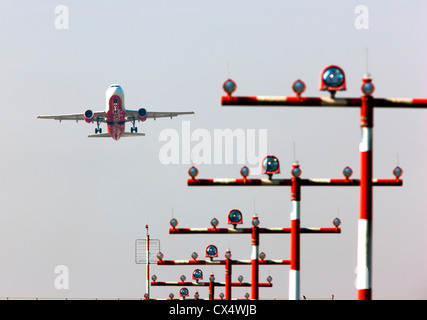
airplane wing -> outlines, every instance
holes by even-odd
[[[96,133],[98,134],[94,134],[88,135],[88,137],[93,138],[101,138],[106,137],[111,138],[111,135],[108,133]],[[143,133],[138,133],[132,132],[134,133],[128,132],[124,132],[121,137],[130,137],[141,136],[145,136],[145,134]]]
[[[147,114],[147,118],[153,118],[154,120],[157,118],[169,117],[172,118],[181,115],[194,114],[194,112],[193,111],[187,112],[153,112],[148,111]],[[131,121],[134,119],[138,120],[138,111],[136,110],[126,110],[126,119],[127,121]]]
[[[83,113],[80,113],[76,114],[72,114],[52,115],[41,115],[36,118],[43,119],[48,119],[59,120],[60,122],[63,120],[73,120],[77,122],[80,120],[84,120],[84,115]],[[94,112],[94,122],[98,121],[101,122],[107,122],[106,112],[104,111],[96,111],[98,112]]]

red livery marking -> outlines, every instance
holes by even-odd
[[[111,136],[114,140],[119,140],[124,132],[125,128],[125,112],[123,109],[122,102],[121,98],[117,95],[112,95],[109,101],[109,109],[107,112],[107,125],[108,131]]]

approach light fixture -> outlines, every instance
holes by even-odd
[[[170,220],[170,226],[171,224],[172,228],[175,228],[178,224],[178,223],[177,219],[173,218]]]
[[[262,164],[262,174],[267,174],[271,180],[272,175],[275,174],[279,174],[280,172],[280,166],[278,158],[273,155],[268,155],[263,159]]]
[[[193,270],[192,275],[192,279],[196,281],[197,283],[198,281],[203,279],[203,274],[202,270],[198,269],[194,269],[196,270]]]
[[[252,224],[254,227],[258,227],[260,223],[260,221],[258,217],[259,216],[254,215],[252,219]]]
[[[301,174],[302,172],[298,163],[299,162],[296,162],[292,164],[292,168],[291,173],[293,177],[298,178]]]
[[[194,251],[191,255],[191,256],[193,260],[197,260],[198,256],[199,255],[195,252]]]
[[[362,85],[361,89],[364,94],[367,95],[372,95],[375,89],[375,87],[372,82],[372,80],[369,74],[366,74],[362,80]]]
[[[219,223],[218,219],[214,218],[210,221],[210,225],[211,224],[213,228],[216,228],[217,227]]]
[[[306,84],[301,80],[299,80],[299,79],[295,81],[292,86],[293,91],[296,93],[297,97],[300,97],[303,92],[304,92],[306,88]]]
[[[229,97],[231,97],[232,93],[237,89],[237,85],[236,84],[232,79],[229,79],[224,82],[223,87],[224,91],[226,92]]]
[[[344,168],[343,171],[343,175],[348,179],[350,178],[353,173],[353,170],[349,167],[348,166]]]
[[[320,80],[320,86],[319,90],[324,91],[329,91],[331,95],[331,98],[334,98],[336,91],[342,91],[346,90],[346,83],[344,71],[339,67],[335,65],[330,65],[323,69],[321,73]]]
[[[181,297],[185,298],[186,297],[189,295],[189,291],[186,287],[182,287],[179,292]]]
[[[338,218],[335,218],[333,221],[333,225],[337,228],[340,226],[341,222],[342,221]]]
[[[250,171],[248,167],[246,166],[245,166],[241,168],[240,173],[243,178],[247,178],[245,177],[249,176]]]
[[[216,246],[214,245],[208,245],[205,250],[205,256],[210,258],[212,259],[214,257],[218,257],[218,250]]]
[[[403,173],[403,170],[398,166],[393,170],[393,173],[397,180],[398,179],[402,176]]]
[[[240,210],[236,209],[233,209],[229,211],[228,216],[228,224],[232,224],[235,228],[237,224],[242,224],[243,222],[242,214]]]
[[[198,174],[198,169],[196,167],[192,166],[189,170],[188,172],[190,176],[194,179],[195,179],[195,178]]]

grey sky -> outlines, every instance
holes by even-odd
[[[326,65],[337,64],[345,70],[348,89],[337,96],[360,96],[361,79],[366,70],[366,48],[370,48],[368,68],[376,88],[375,97],[427,98],[427,85],[425,1],[317,1],[159,1],[45,1],[41,4],[23,0],[0,3],[0,60],[3,109],[0,211],[0,297],[79,298],[140,298],[145,293],[145,268],[134,261],[135,239],[145,238],[145,224],[149,224],[151,237],[160,240],[165,259],[189,259],[194,250],[202,257],[206,245],[216,243],[221,259],[229,246],[234,258],[250,259],[250,236],[168,235],[169,221],[173,212],[181,227],[208,227],[212,217],[219,218],[221,228],[226,226],[226,213],[234,207],[244,213],[244,226],[249,226],[254,207],[264,227],[289,227],[290,188],[202,188],[186,186],[188,164],[164,165],[159,161],[159,151],[165,143],[158,139],[164,129],[182,131],[182,121],[191,121],[191,130],[204,129],[213,134],[215,129],[268,129],[268,151],[279,158],[283,177],[288,177],[294,157],[293,144],[305,178],[340,178],[343,167],[352,166],[355,178],[359,176],[359,109],[269,108],[221,107],[222,84],[229,76],[238,83],[237,95],[293,95],[291,84],[300,77],[307,85],[306,96],[327,95],[317,90],[320,72]],[[403,187],[378,188],[374,190],[373,299],[427,299],[427,241],[424,234],[426,199],[426,110],[375,110],[374,147],[374,177],[391,178],[399,154],[399,164],[404,170]],[[303,188],[302,193],[302,227],[330,227],[339,210],[342,230],[341,235],[303,235],[301,249],[301,293],[310,298],[356,299],[355,278],[359,189],[338,188]],[[88,139],[95,126],[91,124],[36,119],[36,115],[83,112],[87,109],[104,110],[105,92],[110,83],[118,83],[124,88],[126,108],[146,107],[150,111],[195,111],[195,115],[139,123],[139,132],[147,133],[143,138]],[[273,276],[273,288],[260,290],[260,298],[288,298],[288,266],[261,267],[260,280]],[[271,259],[289,259],[289,236],[261,236],[260,249]],[[238,178],[241,164],[221,165],[198,165],[200,178]],[[160,281],[178,281],[181,274],[191,278],[192,267],[154,267],[152,271]],[[369,28],[361,31],[355,27],[355,7],[362,4],[369,8]],[[54,285],[57,265],[66,265],[69,270],[69,289],[57,290]],[[69,10],[69,29],[55,29],[55,7],[64,4]],[[152,298],[166,298],[170,291],[178,296],[178,287],[164,288],[152,287]],[[206,277],[212,270],[219,281],[224,279],[224,267],[202,267]],[[234,267],[233,280],[240,274],[250,280],[250,267]],[[232,297],[240,298],[251,289],[235,289]],[[199,289],[202,298],[207,298],[207,289]]]

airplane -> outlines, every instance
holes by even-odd
[[[90,108],[83,113],[55,115],[40,115],[36,118],[43,119],[52,119],[61,121],[64,120],[74,120],[77,122],[83,120],[88,123],[96,123],[95,134],[90,135],[87,137],[111,137],[117,141],[122,137],[139,136],[143,136],[146,134],[137,132],[138,128],[135,126],[135,122],[145,121],[149,118],[153,118],[155,120],[157,118],[168,117],[172,118],[179,115],[195,114],[192,112],[159,112],[147,111],[144,107],[137,110],[128,110],[125,108],[124,97],[124,92],[120,85],[116,84],[112,84],[106,91],[106,107],[105,111],[92,111]],[[132,122],[131,132],[125,132],[125,122]],[[100,128],[100,123],[107,123],[107,127],[108,133],[102,133],[102,128]]]

